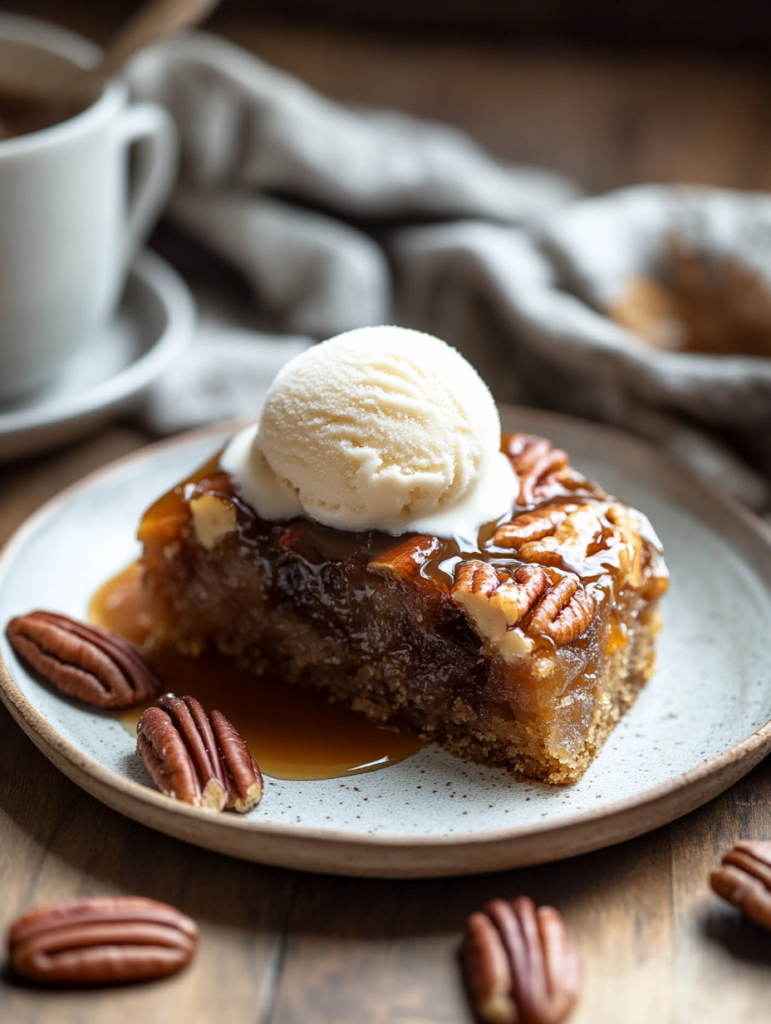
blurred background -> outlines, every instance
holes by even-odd
[[[639,2],[544,0],[392,0],[225,0],[206,28],[230,38],[338,100],[394,107],[464,127],[497,157],[545,166],[566,174],[591,193],[642,181],[694,181],[726,187],[771,188],[771,5],[753,0],[643,0]],[[102,44],[138,3],[134,0],[5,0],[3,8],[56,21]]]
[[[635,3],[591,0],[366,0],[224,0],[204,26],[340,102],[399,110],[462,128],[497,160],[557,171],[591,195],[634,184],[682,182],[771,193],[771,4],[747,0],[639,0]],[[724,426],[712,436],[692,433],[687,419],[632,423],[622,403],[616,410],[595,413],[664,444],[758,510],[771,512],[771,448],[766,442],[769,430],[732,431]],[[205,291],[226,291],[241,306],[240,327],[259,327],[245,278],[195,245],[165,219],[149,243],[182,272],[200,300]],[[141,3],[135,0],[3,0],[2,8],[59,23],[102,45]],[[507,389],[504,360],[496,353],[489,379],[496,397],[593,414],[594,395],[585,399],[572,377],[555,398],[553,381],[541,395],[535,385],[523,395]],[[767,479],[741,477],[736,487],[728,486],[732,457],[712,444],[727,445]],[[474,332],[499,329],[492,314],[470,306]],[[153,432],[181,429],[184,424],[158,426],[157,418],[149,423]],[[358,221],[358,228],[375,233],[377,226]],[[568,397],[581,398],[580,408],[571,408]],[[163,393],[156,407],[170,404]],[[441,334],[462,348],[454,335]]]

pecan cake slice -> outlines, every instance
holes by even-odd
[[[260,673],[271,671],[298,685],[317,688],[385,723],[414,729],[458,755],[557,784],[577,781],[652,673],[659,600],[668,587],[660,546],[646,518],[571,469],[568,456],[545,439],[525,434],[504,434],[501,447],[519,480],[519,495],[508,519],[497,519],[480,530],[476,546],[422,532],[396,536],[374,529],[357,533],[325,526],[311,518],[264,519],[243,498],[218,457],[159,499],[145,514],[138,533],[143,544],[144,594],[155,641],[194,654],[213,647]]]

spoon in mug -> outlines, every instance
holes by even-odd
[[[200,23],[218,6],[220,0],[149,0],[116,34],[105,49],[99,63],[90,69],[68,64],[56,64],[43,78],[36,69],[17,65],[8,70],[5,61],[0,61],[0,90],[21,100],[39,101],[50,100],[58,104],[88,102],[96,96],[107,81],[137,52],[147,46]]]
[[[106,48],[99,64],[84,74],[102,82],[115,74],[129,58],[141,49],[164,38],[200,23],[218,6],[220,0],[149,0],[114,37]]]

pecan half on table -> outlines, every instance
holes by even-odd
[[[198,929],[192,920],[171,906],[144,897],[97,897],[50,905],[27,913],[12,926],[8,938],[9,957],[16,972],[23,977],[38,984],[61,985],[86,985],[109,984],[155,979],[176,973],[189,963],[197,947]]]
[[[35,611],[11,620],[7,627],[7,636],[14,650],[42,676],[61,692],[96,707],[115,709],[124,708],[156,696],[162,689],[162,684],[153,670],[129,642],[120,636],[100,627],[77,621],[66,616],[45,611]]]
[[[771,930],[771,841],[740,841],[723,858],[721,867],[712,871],[710,875],[710,883],[713,890],[725,900],[742,911],[757,923]]]
[[[467,982],[478,1016],[492,1024],[558,1024],[570,1014],[578,998],[581,981],[581,964],[579,954],[569,937],[561,915],[552,907],[544,906],[537,909],[530,898],[521,897],[513,901],[494,900],[487,904],[483,913],[474,913],[468,920],[461,956]]]
[[[232,809],[245,814],[260,802],[263,790],[263,782],[260,770],[250,753],[244,740],[225,716],[215,710],[208,717],[199,702],[191,696],[177,697],[168,693],[160,698],[160,707],[149,708],[142,714],[137,727],[137,754],[142,757],[149,774],[158,787],[165,795],[194,806],[216,811]]]

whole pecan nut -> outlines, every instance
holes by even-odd
[[[137,754],[142,757],[149,774],[160,790],[168,796],[194,806],[216,811],[232,808],[243,814],[250,810],[261,800],[263,788],[262,776],[243,739],[226,717],[217,711],[213,711],[210,719],[197,699],[189,696],[178,697],[167,693],[160,700],[160,706],[147,709],[141,717],[137,727]]]
[[[156,696],[163,688],[155,672],[128,641],[104,628],[84,623],[59,614],[39,610],[12,619],[7,626],[8,638],[15,651],[60,692],[100,708],[124,708]]]
[[[518,565],[509,578],[502,578],[494,566],[488,563],[472,559],[457,563],[451,595],[457,602],[465,607],[485,601],[494,603],[505,615],[507,628],[515,625],[532,607],[550,583],[549,577],[541,567],[530,565]]]
[[[570,1014],[578,998],[581,982],[581,964],[578,952],[569,937],[562,917],[554,908],[545,906],[537,909],[530,898],[522,897],[513,901],[495,900],[486,905],[484,913],[476,913],[469,918],[461,954],[466,978],[478,1016],[492,1024],[558,1024]]]
[[[431,557],[442,549],[442,542],[438,537],[431,535],[416,535],[401,541],[393,547],[372,559],[367,566],[368,571],[410,582]]]
[[[562,576],[555,585],[542,567],[531,564],[519,564],[508,578],[489,563],[478,560],[467,560],[456,565],[451,595],[454,601],[463,608],[482,638],[509,662],[514,662],[532,649],[534,640],[527,638],[548,637],[558,646],[571,642],[579,637],[591,623],[595,609],[594,598],[571,576]],[[519,626],[521,635],[513,630]]]
[[[226,809],[233,809],[240,813],[247,813],[260,802],[263,792],[263,780],[259,767],[252,757],[244,740],[229,720],[220,711],[214,710],[211,713],[211,723],[216,738],[225,780],[227,795]]]
[[[386,577],[419,591],[426,596],[435,598],[444,596],[445,590],[439,581],[430,576],[423,575],[422,569],[442,548],[442,542],[439,538],[429,535],[417,535],[400,542],[390,549],[373,558],[367,565],[367,571]]]
[[[566,518],[567,514],[563,507],[555,506],[543,506],[528,512],[523,512],[513,518],[496,529],[491,542],[495,547],[511,549],[517,549],[523,545],[553,535],[558,525]]]
[[[520,480],[519,505],[530,505],[547,495],[549,487],[558,479],[569,471],[569,458],[563,450],[558,449],[547,439],[534,435],[518,433],[507,438],[504,450]]]
[[[594,616],[595,606],[594,597],[572,577],[564,575],[559,582],[544,593],[533,608],[527,630],[530,635],[542,635],[550,637],[556,645],[560,645],[571,642],[582,634],[590,624]]]
[[[710,875],[710,884],[714,891],[725,900],[742,911],[757,923],[771,929],[771,841],[740,841],[723,858],[721,867],[712,871]]]
[[[507,662],[513,664],[533,648],[534,643],[515,628],[549,583],[549,578],[542,568],[529,565],[519,565],[510,579],[503,579],[492,564],[473,559],[457,563],[451,594],[454,601],[463,609],[482,640]]]
[[[586,503],[574,508],[559,522],[551,533],[524,543],[517,549],[517,557],[523,561],[571,569],[580,572],[591,551],[601,544],[603,533],[602,507],[592,503]]]
[[[9,959],[18,974],[38,984],[77,985],[107,984],[155,979],[175,973],[189,963],[196,949],[198,929],[192,920],[171,906],[143,897],[97,897],[51,905],[26,913],[12,926],[8,937]]]

